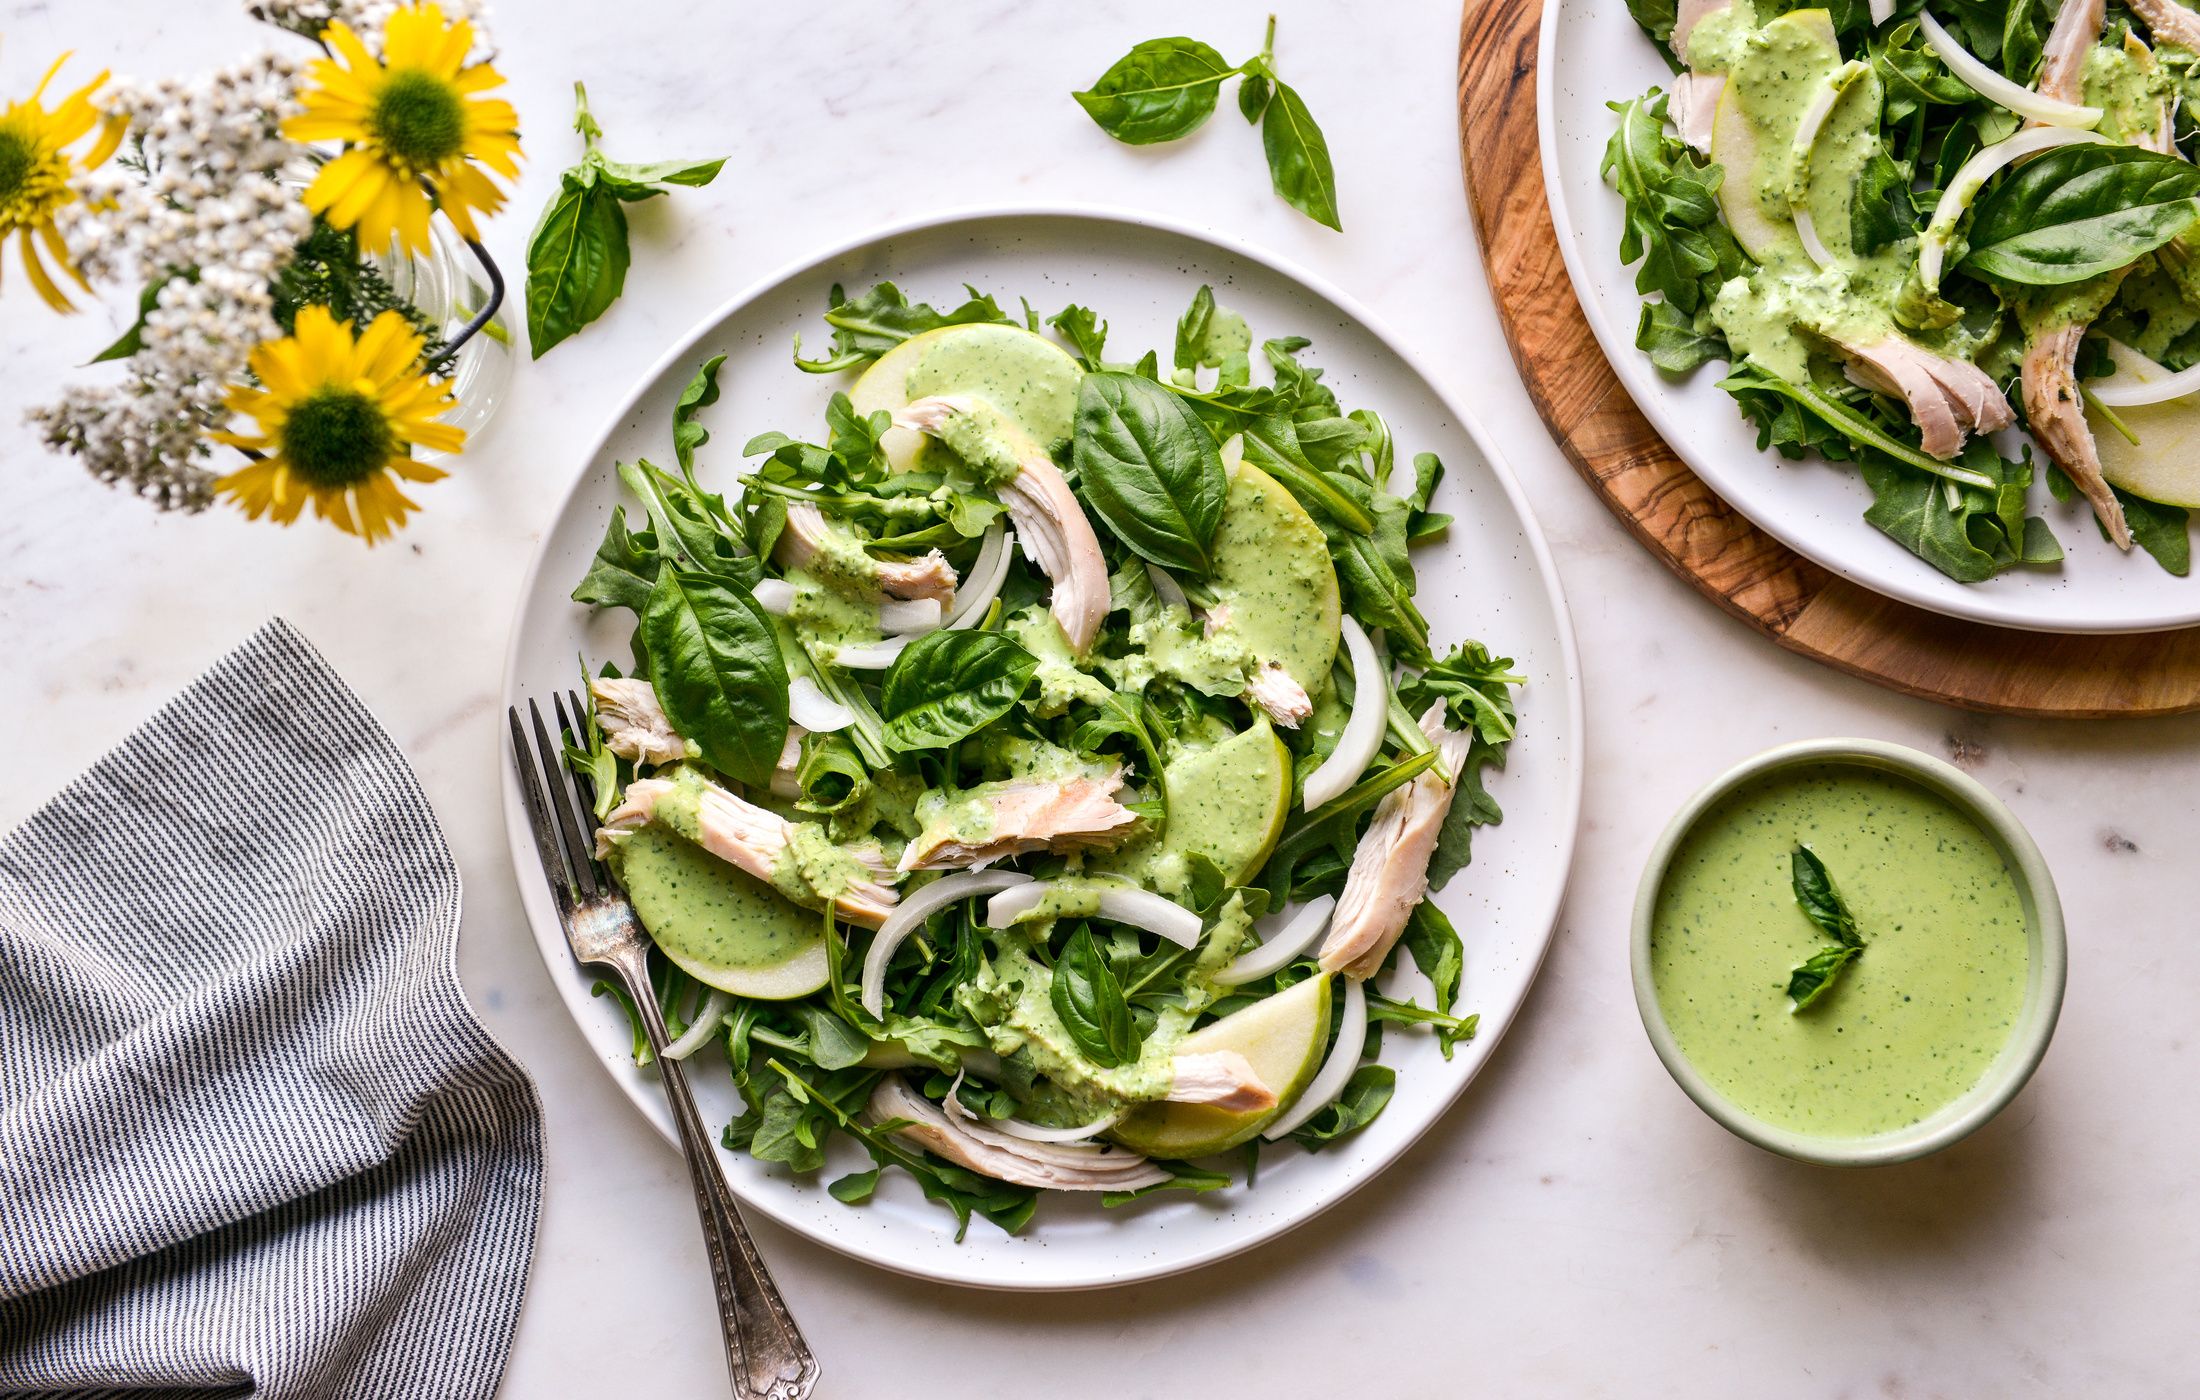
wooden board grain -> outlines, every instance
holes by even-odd
[[[1484,262],[1515,361],[1539,412],[1568,458],[1651,553],[1710,600],[1787,649],[1907,694],[1975,711],[2067,718],[2160,715],[2200,709],[2200,629],[2115,636],[2024,633],[1946,617],[1889,599],[1834,575],[1759,531],[1692,473],[1634,406],[1593,337],[1566,273],[1546,199],[1538,146],[1535,90],[1542,0],[1466,0],[1460,44],[1458,100],[1463,167]]]

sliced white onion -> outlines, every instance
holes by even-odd
[[[795,598],[794,584],[786,580],[777,578],[763,578],[754,587],[751,592],[758,604],[766,613],[778,616],[785,616],[792,612]]]
[[[856,717],[851,710],[826,695],[813,679],[807,676],[795,676],[789,682],[789,714],[794,723],[810,731],[823,733],[836,732],[853,724]]]
[[[2012,162],[2048,149],[2073,144],[2104,143],[2106,139],[2094,131],[2054,126],[2025,129],[1970,156],[1951,178],[1921,239],[1919,269],[1924,289],[1937,293],[1945,252],[1957,222],[1989,179]]]
[[[980,549],[942,624],[946,628],[957,629],[970,627],[981,619],[1005,582],[1013,554],[1014,536],[997,520],[987,530],[981,540]]]
[[[1791,143],[1787,198],[1805,252],[1819,268],[1830,265],[1834,260],[1820,239],[1806,204],[1811,156],[1829,114],[1852,82],[1868,70],[1867,65],[1852,59],[1834,70],[1819,84],[1802,117]]]
[[[882,1016],[884,1002],[883,983],[888,966],[901,943],[939,909],[963,899],[999,891],[1031,880],[1030,876],[1011,871],[972,871],[952,873],[916,890],[901,900],[880,926],[866,954],[860,980],[860,1002],[872,1016]]]
[[[1796,207],[1793,212],[1795,226],[1804,250],[1816,266],[1824,269],[1836,260],[1819,238],[1811,215],[1807,208]]]
[[[1885,24],[1893,15],[1895,7],[1895,0],[1868,0],[1868,13],[1874,27]]]
[[[1281,1116],[1261,1131],[1263,1139],[1274,1142],[1289,1134],[1340,1096],[1362,1057],[1367,1022],[1365,992],[1360,980],[1346,979],[1344,1005],[1336,1041],[1326,1061],[1297,1101]]]
[[[959,1100],[959,1089],[966,1073],[959,1070],[944,1102],[950,1115],[1026,1141],[1057,1144],[1069,1144],[1085,1142],[1112,1126],[1124,1116],[1124,1110],[1117,1110],[1087,1124],[1068,1128],[1046,1127],[1017,1118],[991,1119],[972,1114]]]
[[[1276,972],[1291,962],[1323,932],[1336,903],[1335,896],[1322,895],[1303,906],[1279,931],[1253,950],[1241,955],[1214,976],[1217,985],[1234,986],[1253,981]]]
[[[1219,455],[1227,473],[1233,473],[1243,460],[1243,433],[1238,433],[1224,440],[1219,449]]]
[[[1920,32],[1933,50],[1959,79],[1983,96],[2018,115],[2059,128],[2092,128],[2101,121],[2105,112],[2101,108],[2081,105],[2053,98],[2016,83],[1965,50],[1944,27],[1929,14],[1921,9],[1916,17]]]
[[[2124,370],[2109,378],[2089,382],[2085,387],[2097,402],[2112,408],[2144,406],[2183,397],[2200,391],[2200,363],[2181,371],[2143,378]],[[2139,353],[2119,344],[2119,348],[2135,358]]]
[[[890,634],[919,634],[939,628],[944,620],[944,607],[938,598],[921,598],[909,600],[888,599],[877,607],[880,630]]]
[[[874,644],[838,647],[832,657],[834,664],[849,670],[884,670],[890,668],[905,648],[916,638],[912,635],[902,635]]]
[[[1148,561],[1144,568],[1157,595],[1165,605],[1190,611],[1189,601],[1181,586],[1168,571]]]
[[[732,997],[722,990],[712,989],[701,1011],[680,1037],[668,1044],[664,1052],[665,1059],[684,1060],[710,1042],[721,1027],[725,1016],[731,1011],[733,1004]]]
[[[1355,673],[1355,692],[1350,715],[1334,750],[1305,781],[1303,809],[1311,812],[1344,792],[1360,777],[1379,750],[1388,719],[1388,683],[1379,657],[1362,627],[1349,614],[1341,618],[1341,628]]]
[[[1128,885],[1101,889],[1098,898],[1098,915],[1106,919],[1146,930],[1186,948],[1196,946],[1203,928],[1197,915],[1160,895]],[[1006,928],[1034,908],[1057,887],[1054,881],[1038,881],[996,894],[987,903],[985,922],[989,928]]]

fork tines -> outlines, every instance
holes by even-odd
[[[592,794],[585,779],[567,773],[562,746],[553,743],[538,703],[531,700],[528,705],[534,742],[532,747],[516,706],[507,710],[521,793],[535,838],[538,855],[562,917],[570,918],[576,899],[592,899],[612,888],[607,875],[594,859],[593,843],[596,827]],[[565,697],[553,697],[561,736],[577,743],[578,728],[566,712]],[[573,697],[573,714],[585,715],[577,696]]]

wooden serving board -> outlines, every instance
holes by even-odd
[[[1536,88],[1542,0],[1466,0],[1460,46],[1458,99],[1464,173],[1484,262],[1513,355],[1539,413],[1570,460],[1652,554],[1722,608],[1788,649],[1907,694],[1977,711],[2070,718],[2171,714],[2200,709],[2200,629],[2125,635],[2064,635],[2008,630],[1950,618],[1889,599],[1835,575],[1785,547],[1730,508],[1682,462],[1638,411],[1601,352],[1569,282],[1547,203],[1538,146]]]

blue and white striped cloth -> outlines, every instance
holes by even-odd
[[[528,1277],[541,1185],[541,1112],[530,1080],[474,1020],[454,972],[461,882],[417,778],[377,721],[294,629],[277,620],[232,653],[0,843],[0,1396],[482,1397],[495,1391]]]

